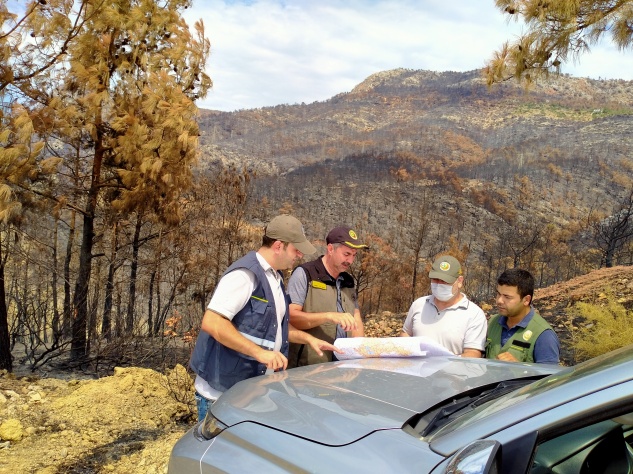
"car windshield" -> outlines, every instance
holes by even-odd
[[[486,404],[535,381],[534,377],[525,379],[510,380],[483,387],[463,393],[458,396],[444,401],[426,412],[412,418],[408,423],[409,429],[414,431],[414,435],[425,437],[431,434],[450,422],[462,417],[467,413],[471,412],[476,408]]]
[[[468,411],[464,410],[460,412],[458,417],[454,417],[438,429],[428,433],[433,437],[439,437],[458,429],[468,424],[515,405],[519,402],[575,380],[583,378],[617,365],[621,360],[630,359],[631,355],[625,349],[616,352],[597,357],[574,367],[570,367],[562,371],[544,378],[494,399],[489,398],[482,403]]]

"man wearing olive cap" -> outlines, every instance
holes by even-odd
[[[462,268],[458,260],[449,255],[442,255],[435,260],[429,273],[429,277],[431,281],[431,295],[422,297],[414,301],[410,308],[403,326],[401,336],[427,336],[453,353],[457,355],[480,358],[485,350],[487,323],[485,315],[482,309],[466,297],[461,291],[464,280]]]
[[[199,420],[203,419],[210,403],[214,401],[226,390],[241,380],[270,372],[287,369],[289,341],[305,344],[318,354],[323,350],[337,350],[334,346],[295,328],[289,323],[288,304],[280,271],[289,268],[305,254],[312,254],[317,251],[306,238],[300,221],[288,214],[273,218],[265,229],[261,249],[249,253],[232,264],[221,278],[203,316],[200,332],[189,364],[196,374],[195,385]]]
[[[288,284],[288,291],[291,301],[289,306],[291,323],[297,328],[305,331],[320,339],[332,342],[338,337],[357,337],[364,336],[364,329],[358,305],[354,279],[347,271],[353,262],[358,250],[369,247],[360,241],[356,232],[348,226],[338,226],[331,230],[326,237],[327,252],[315,260],[301,265],[293,271]],[[333,360],[333,353],[325,350],[323,355],[316,354],[308,345],[291,344],[289,360],[290,367],[314,364]]]

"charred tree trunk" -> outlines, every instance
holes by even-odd
[[[72,306],[71,345],[71,359],[78,360],[88,355],[87,339],[88,305],[88,296],[90,283],[92,260],[92,252],[95,237],[94,226],[96,207],[100,186],[101,166],[104,158],[103,139],[97,125],[97,138],[95,146],[95,154],[93,163],[91,180],[86,207],[83,217],[82,237],[79,262],[79,266]]]
[[[11,345],[10,340],[8,322],[8,311],[6,302],[5,279],[4,269],[5,267],[1,244],[0,246],[0,370],[7,370],[8,372],[12,372],[12,357],[10,349]]]
[[[72,256],[72,251],[75,233],[76,215],[75,211],[72,211],[68,239],[66,247],[66,254],[64,264],[64,295],[63,310],[62,333],[65,339],[71,337],[72,316],[71,313],[72,302],[71,297],[71,283],[70,272]]]
[[[113,232],[111,248],[110,261],[108,268],[108,273],[104,301],[104,307],[101,332],[103,337],[107,340],[110,340],[112,335],[112,314],[114,285],[114,278],[117,266],[116,262],[117,256],[118,224],[116,220],[113,226]]]
[[[61,338],[60,315],[58,307],[58,295],[57,291],[58,279],[58,265],[57,260],[58,256],[57,254],[58,234],[59,220],[55,219],[54,236],[52,248],[52,272],[53,270],[52,279],[52,294],[53,316],[52,322],[53,340],[57,341]]]
[[[153,292],[154,284],[156,276],[156,272],[155,270],[151,272],[148,291],[148,336],[153,337],[153,319],[154,321],[153,314]]]
[[[94,216],[87,213],[84,217],[79,267],[72,306],[71,343],[71,357],[74,361],[87,355],[87,332],[88,310],[88,296],[92,259],[92,248],[94,240]]]
[[[142,218],[141,213],[137,214],[137,219],[133,241],[133,247],[130,274],[129,293],[129,297],[126,318],[126,329],[129,335],[133,331],[135,315],[134,309],[136,292],[136,284],[138,268],[138,259],[139,249],[141,244],[140,239],[140,234],[142,223]]]

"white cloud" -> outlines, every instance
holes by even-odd
[[[394,0],[390,1],[370,0],[262,0],[242,1],[194,0],[193,8],[187,11],[186,18],[190,25],[199,18],[203,19],[213,49],[207,69],[215,85],[208,96],[197,104],[203,108],[230,110],[325,100],[339,93],[348,91],[372,73],[401,67],[414,69],[466,71],[481,68],[504,41],[511,40],[521,31],[521,25],[508,21],[495,7],[493,0]],[[592,48],[593,54],[582,56],[578,65],[565,66],[564,72],[579,76],[633,79],[631,52],[621,53],[613,46]]]

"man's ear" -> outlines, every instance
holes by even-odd
[[[522,301],[525,306],[530,306],[532,297],[530,295],[526,295],[523,299]]]

